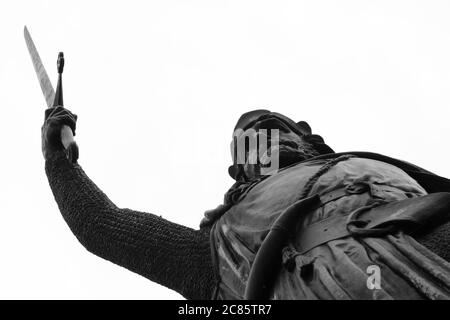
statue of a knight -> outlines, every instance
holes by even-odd
[[[243,114],[235,127],[232,144],[233,162],[228,171],[237,182],[225,193],[224,203],[206,213],[197,230],[170,222],[157,215],[117,207],[89,178],[78,163],[69,160],[60,139],[62,126],[68,125],[75,134],[76,116],[62,106],[47,110],[42,132],[42,141],[47,176],[56,201],[66,222],[81,244],[89,251],[171,289],[190,299],[450,299],[450,180],[403,161],[368,152],[351,152],[335,153],[304,121],[296,122],[280,114],[263,109]],[[252,161],[260,152],[261,144],[247,143],[244,157],[236,149],[242,139],[249,139],[256,134],[259,141],[269,139],[262,161]],[[269,155],[278,161],[278,167],[267,173]]]

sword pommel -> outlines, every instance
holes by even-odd
[[[59,52],[57,61],[57,65],[58,73],[63,73],[64,65],[64,56],[63,52]]]
[[[53,106],[63,106],[63,100],[62,79],[62,74],[64,67],[64,56],[63,52],[59,52],[57,61],[58,77],[58,81],[54,99]]]

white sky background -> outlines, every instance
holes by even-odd
[[[409,161],[443,176],[450,177],[450,153],[448,149],[450,89],[450,1],[440,1],[105,1],[4,1],[0,2],[0,140],[0,298],[69,298],[180,299],[180,295],[89,253],[79,244],[61,217],[48,185],[40,148],[40,131],[45,105],[23,38],[23,25],[28,26],[52,81],[56,85],[56,59],[59,51],[65,52],[64,97],[66,106],[78,115],[77,141],[80,148],[80,163],[90,177],[119,206],[155,213],[175,222],[196,228],[205,210],[217,206],[232,183],[227,172],[230,161],[229,145],[233,128],[239,115],[254,108],[267,108],[287,115],[297,121],[304,120],[337,152],[355,150],[377,152]]]

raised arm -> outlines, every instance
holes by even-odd
[[[176,291],[188,299],[210,299],[215,285],[209,240],[209,233],[205,230],[196,230],[173,223],[153,214],[118,208],[89,178],[78,164],[69,163],[63,151],[58,149],[47,153],[45,166],[48,179],[56,201],[63,216],[68,225],[83,246],[90,252],[139,274],[151,280]],[[43,124],[43,148],[49,150],[45,145],[49,141],[45,137],[52,137],[51,133],[45,132],[45,126],[57,128],[59,124],[67,122],[57,119],[58,124]]]

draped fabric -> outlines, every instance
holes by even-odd
[[[318,223],[341,216],[345,217],[355,210],[378,201],[390,202],[427,195],[427,191],[414,179],[398,167],[384,162],[365,158],[351,158],[335,165],[316,180],[308,194],[325,196],[345,187],[362,183],[370,186],[367,192],[347,195],[334,199],[309,212],[305,212],[299,219],[295,235],[284,248],[282,265],[275,281],[272,298],[279,299],[450,299],[450,265],[400,230],[382,237],[358,237],[348,236],[317,245],[305,252],[301,251],[301,233]],[[327,163],[327,159],[313,159],[288,168],[259,182],[244,194],[241,200],[226,211],[216,222],[211,232],[213,250],[220,279],[215,298],[220,299],[242,299],[251,267],[258,249],[276,218],[288,207],[295,202],[304,191],[306,182]],[[374,265],[380,272],[380,288],[368,287],[369,271]]]
[[[450,264],[418,243],[412,238],[400,231],[382,238],[364,238],[356,239],[352,237],[331,241],[314,249],[303,255],[299,254],[294,257],[295,268],[290,272],[282,268],[275,285],[272,299],[362,299],[366,300],[377,299],[450,299]],[[371,288],[366,282],[373,272],[369,272],[371,266],[377,266],[380,271],[380,288]]]

